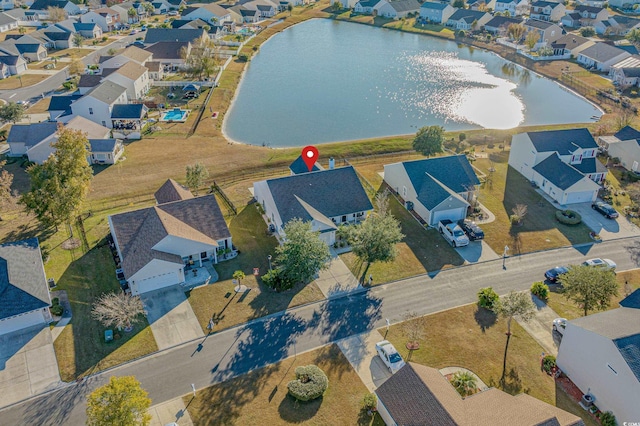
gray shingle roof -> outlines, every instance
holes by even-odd
[[[628,365],[636,377],[637,380],[640,381],[640,333],[634,335],[618,339],[613,340],[613,342]]]
[[[579,12],[585,11],[589,13],[592,13],[596,14],[605,9],[601,8],[603,7],[598,7],[586,5],[575,5],[574,9]]]
[[[571,320],[570,323],[577,326],[605,337],[612,340],[635,335],[640,333],[640,310],[631,308],[623,308],[615,309],[586,316]]]
[[[18,142],[22,142],[28,147],[34,146],[53,134],[55,134],[58,128],[58,124],[54,122],[42,122],[44,123],[20,124],[16,124],[11,127],[7,139],[7,143]]]
[[[102,152],[111,153],[114,149],[118,141],[117,139],[87,139],[90,145],[90,149],[92,153]]]
[[[560,4],[558,3],[546,1],[536,1],[531,4],[531,7],[541,7],[543,8],[548,6],[552,8],[554,8]]]
[[[286,223],[295,218],[299,218],[305,221],[313,220],[307,209],[297,200],[302,200],[323,215],[329,218],[373,209],[372,205],[363,188],[353,168],[349,166],[335,169],[300,174],[266,181],[283,223]]]
[[[503,26],[507,26],[513,24],[521,24],[523,20],[520,18],[516,18],[504,16],[495,16],[485,24],[485,28],[489,27],[492,28],[497,28]]]
[[[443,10],[449,5],[448,3],[432,2],[426,2],[422,4],[421,8],[424,9],[439,10]]]
[[[469,10],[465,9],[459,9],[448,19],[451,21],[456,21],[463,20],[468,21],[479,20],[487,13],[482,11]]]
[[[544,30],[554,25],[556,25],[552,22],[549,22],[541,20],[534,19],[530,19],[526,21],[525,25],[530,27]]]
[[[587,159],[582,159],[581,163],[571,165],[579,171],[584,174],[597,173],[607,173],[607,168],[596,158],[585,158]]]
[[[402,162],[402,163],[409,178],[418,196],[418,200],[429,210],[435,207],[452,195],[437,182],[439,182],[455,193],[467,192],[469,186],[479,185],[480,183],[477,177],[465,155],[456,155],[454,156],[439,157],[422,160]]]
[[[18,20],[5,13],[0,13],[0,25],[5,25],[13,23],[17,21]]]
[[[289,168],[290,169],[292,173],[297,174],[306,173],[310,172],[305,162],[303,161],[302,156],[298,156],[290,165]],[[322,169],[320,168],[319,168],[317,163],[316,162],[313,166],[311,171],[318,171]]]
[[[636,290],[626,297],[619,304],[623,307],[629,308],[640,309],[640,289],[636,289]]]
[[[90,96],[109,105],[114,103],[122,94],[126,92],[126,88],[119,85],[113,82],[109,81],[104,81],[88,93],[87,96]]]
[[[144,50],[152,53],[154,60],[169,59],[181,59],[181,51],[183,47],[186,48],[189,46],[189,42],[186,41],[182,42],[171,42],[168,41],[164,42],[158,42],[152,45],[144,48]]]
[[[34,10],[47,10],[48,7],[56,7],[63,8],[67,5],[67,0],[35,0],[29,9]]]
[[[533,167],[534,170],[554,185],[563,190],[567,189],[584,178],[584,175],[570,165],[565,163],[554,153]]]
[[[398,425],[423,425],[456,426],[458,425],[416,372],[412,364],[408,363],[386,381],[375,391],[379,399]]]
[[[584,128],[578,129],[557,130],[534,132],[528,132],[527,134],[538,152],[551,152],[555,151],[562,155],[569,155],[579,147],[583,149],[598,148],[597,144],[590,133],[588,129]]]
[[[156,200],[157,204],[162,204],[194,198],[191,192],[185,187],[181,185],[172,179],[168,179],[159,189],[154,195],[154,197]]]
[[[389,5],[397,12],[409,12],[418,11],[421,7],[419,2],[416,0],[395,0],[393,1],[389,1]]]
[[[81,95],[55,95],[51,96],[50,103],[47,111],[65,111],[69,109],[72,102],[83,96]]]
[[[115,104],[112,109],[111,119],[142,119],[147,112],[148,108],[143,104]]]
[[[83,74],[80,78],[78,83],[78,87],[89,88],[91,88],[97,86],[100,82],[103,76],[99,75]]]
[[[627,140],[640,139],[640,131],[639,131],[634,128],[630,126],[626,126],[620,130],[616,133],[613,135],[617,138],[622,141]]]
[[[172,235],[209,244],[215,244],[217,240],[225,239],[231,236],[214,194],[200,197],[163,204],[148,208],[110,216],[118,245],[123,258],[122,263],[125,276],[128,279],[153,259],[161,259],[182,264],[180,256],[162,252],[152,249],[155,245],[168,235]]]
[[[44,271],[39,244],[37,238],[33,238],[22,241],[7,243],[0,245],[0,320],[13,316],[44,308],[51,305],[50,298]]]
[[[146,44],[150,44],[160,42],[193,42],[199,38],[201,38],[206,32],[202,29],[195,29],[155,28],[151,28],[147,30],[144,42]]]
[[[597,62],[606,62],[619,56],[622,54],[627,52],[623,50],[605,43],[599,42],[589,47],[580,52],[580,54]]]

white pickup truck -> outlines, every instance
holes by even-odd
[[[440,221],[438,225],[439,231],[448,242],[454,247],[461,247],[469,245],[469,239],[462,229],[458,224],[451,221],[451,220],[447,219]]]

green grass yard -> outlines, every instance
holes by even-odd
[[[217,385],[198,391],[195,398],[191,395],[182,397],[195,426],[214,425],[253,425],[257,424],[270,425],[385,425],[379,416],[372,418],[361,410],[363,396],[369,392],[337,346],[332,345],[299,355],[254,371]],[[287,394],[287,383],[295,378],[294,372],[296,367],[310,364],[318,365],[328,377],[329,385],[323,397],[309,402],[297,402]]]
[[[277,243],[275,237],[266,234],[267,226],[257,209],[255,203],[247,206],[236,216],[231,219],[229,225],[234,244],[241,252],[237,258],[217,264],[215,268],[219,275],[219,281],[210,285],[196,289],[190,292],[188,299],[205,333],[210,318],[215,317],[217,324],[214,330],[217,331],[294,306],[324,299],[324,296],[315,283],[278,293],[263,285],[259,277],[253,276],[253,268],[259,268],[261,275],[268,271],[268,255],[274,256]],[[232,276],[236,270],[242,270],[247,277],[241,282],[250,289],[249,293],[235,294]]]

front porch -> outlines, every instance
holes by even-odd
[[[180,284],[184,291],[189,291],[195,288],[216,282],[220,278],[211,261],[205,261],[201,265],[197,266],[186,265],[184,269],[184,275],[185,281]]]

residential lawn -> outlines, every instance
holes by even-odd
[[[572,403],[561,390],[557,392],[554,380],[540,369],[540,355],[544,350],[516,321],[512,322],[512,334],[509,345],[507,361],[507,373],[504,387],[499,385],[501,375],[506,338],[506,320],[497,318],[488,311],[480,310],[475,303],[424,317],[425,338],[421,340],[421,347],[410,356],[405,346],[407,340],[402,331],[402,324],[395,325],[390,328],[387,337],[394,345],[404,359],[438,369],[450,366],[459,366],[469,369],[478,375],[483,382],[489,386],[497,387],[511,394],[515,395],[523,392],[550,404],[555,405],[558,400],[563,404],[562,408],[573,407],[569,411],[581,417],[587,415],[576,403]],[[382,334],[386,329],[381,329]]]
[[[83,48],[72,47],[72,48],[65,49],[49,52],[54,56],[59,57],[57,58],[68,56],[74,58],[81,58],[93,52],[93,49]]]
[[[390,212],[401,222],[402,232],[405,236],[402,242],[397,245],[398,255],[394,261],[387,263],[378,262],[371,265],[368,271],[364,271],[365,267],[352,252],[340,255],[341,258],[357,278],[363,274],[373,276],[373,284],[377,285],[396,280],[463,264],[463,260],[454,249],[450,247],[435,229],[426,229],[418,222],[412,216],[398,201],[395,197],[389,196]]]
[[[29,107],[26,112],[29,114],[42,113],[46,113],[50,103],[51,99],[51,97],[45,97]]]
[[[600,423],[597,421],[590,415],[571,397],[564,391],[560,385],[556,384],[556,401],[555,405],[560,408],[577,416],[581,417],[585,424],[585,426],[600,426]]]
[[[154,337],[144,315],[140,316],[140,321],[131,333],[119,332],[121,337],[110,343],[104,343],[104,332],[106,328],[91,318],[92,303],[103,293],[121,291],[115,276],[114,265],[109,248],[105,247],[95,248],[83,255],[76,249],[77,260],[72,261],[57,280],[58,288],[67,291],[71,303],[73,316],[72,320],[55,342],[54,346],[62,380],[71,381],[80,376],[88,375],[158,350]]]
[[[278,293],[263,285],[259,277],[253,276],[253,268],[259,268],[261,275],[267,272],[269,267],[267,256],[274,256],[277,243],[275,237],[266,235],[267,226],[260,215],[254,203],[245,207],[237,216],[232,218],[229,225],[234,244],[241,252],[237,258],[214,265],[220,277],[218,282],[194,290],[188,294],[188,299],[205,333],[209,322],[212,317],[216,320],[217,324],[214,330],[217,331],[237,325],[262,316],[281,311],[287,308],[324,299],[324,296],[315,283]],[[241,282],[251,290],[243,294],[235,294],[232,276],[236,270],[242,270],[247,277]]]
[[[30,69],[44,70],[46,66],[50,64],[54,66],[55,67],[50,70],[59,70],[63,68],[68,65],[67,63],[60,61],[45,60],[37,63],[30,63],[28,67]]]
[[[506,152],[491,152],[488,159],[479,159],[473,163],[484,173],[488,175],[491,167],[495,169],[490,179],[492,183],[485,183],[480,190],[479,201],[491,211],[497,219],[493,222],[481,225],[485,233],[485,240],[495,252],[502,253],[506,245],[510,248],[509,254],[513,255],[565,246],[591,242],[589,235],[590,229],[583,224],[572,226],[560,224],[555,218],[556,208],[548,202],[531,186],[530,182],[507,164],[509,152]],[[516,204],[523,204],[527,206],[527,213],[521,226],[511,225],[509,218]]]
[[[38,83],[51,76],[44,74],[22,74],[8,77],[4,79],[0,80],[0,90],[18,89],[18,88],[30,86]]]
[[[547,303],[560,317],[571,319],[582,317],[584,314],[583,310],[574,303],[564,297],[558,285],[550,285],[551,289]],[[640,268],[627,271],[621,272],[616,275],[616,279],[618,283],[618,296],[612,297],[611,302],[608,309],[614,309],[619,307],[619,302],[626,297],[625,284],[627,281],[632,291],[640,287]],[[590,311],[589,314],[596,313],[600,311]]]
[[[345,357],[335,344],[320,349],[304,353],[214,386],[198,391],[195,398],[191,395],[184,396],[183,401],[195,426],[214,425],[282,425],[286,424],[307,425],[359,425],[384,424],[378,416],[375,422],[362,409],[362,399],[368,391]],[[307,402],[297,402],[287,394],[287,383],[295,378],[295,367],[314,364],[321,368],[328,377],[329,385],[323,397]]]

